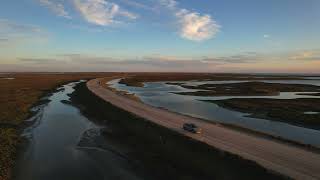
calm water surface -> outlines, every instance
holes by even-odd
[[[55,93],[48,98],[52,101],[49,104],[40,106],[40,111],[34,118],[35,122],[33,126],[25,130],[24,135],[30,139],[30,143],[18,163],[16,179],[19,180],[82,180],[95,179],[99,180],[116,179],[139,179],[131,169],[127,160],[113,151],[104,150],[94,146],[86,147],[85,145],[79,146],[79,142],[84,133],[94,136],[99,136],[99,126],[94,124],[85,117],[81,115],[78,109],[70,105],[65,104],[60,101],[65,100],[69,100],[68,94],[74,91],[73,87],[76,83],[72,83],[62,87],[60,91]]]
[[[245,117],[247,114],[234,111],[223,108],[211,103],[200,101],[198,100],[214,100],[236,98],[266,98],[289,99],[300,98],[304,97],[311,98],[320,98],[316,96],[312,96],[297,95],[298,92],[282,93],[278,96],[228,96],[210,97],[188,96],[174,94],[173,92],[197,91],[188,89],[175,85],[169,85],[164,82],[159,82],[145,83],[145,87],[131,87],[118,83],[119,79],[108,82],[112,87],[132,93],[136,94],[144,103],[157,107],[165,108],[171,111],[191,116],[208,120],[237,125],[276,136],[279,136],[291,140],[320,147],[320,131],[296,126],[285,123],[272,121],[263,119]],[[314,80],[260,80],[264,82],[300,84],[311,84],[320,86],[320,80]],[[248,82],[246,81],[189,81],[185,82],[181,82],[190,85],[209,84],[237,83],[238,82]]]

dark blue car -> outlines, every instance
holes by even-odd
[[[183,129],[187,131],[192,133],[199,134],[202,132],[202,129],[196,126],[195,124],[191,123],[184,123],[183,125]]]

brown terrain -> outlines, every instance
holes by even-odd
[[[108,78],[104,78],[100,85],[105,88],[109,88],[104,83],[114,78],[126,77],[121,83],[128,83],[128,85],[143,86],[143,82],[163,81],[172,80],[170,81],[197,80],[229,80],[268,79],[301,79],[300,77],[290,76],[262,76],[248,75],[226,74],[208,74],[186,73],[10,73],[8,74],[0,74],[0,158],[0,180],[6,180],[10,178],[15,159],[17,154],[17,150],[23,149],[23,140],[20,136],[20,134],[24,128],[28,125],[24,120],[31,116],[30,108],[40,103],[45,103],[40,100],[41,97],[49,94],[57,87],[71,81],[77,81],[81,79],[90,79],[100,77],[110,77]],[[134,100],[138,100],[135,96],[124,92],[116,92],[120,95],[124,95]]]
[[[96,79],[88,82],[87,85],[90,90],[98,96],[111,104],[152,122],[192,138],[210,145],[214,147],[228,152],[239,155],[244,158],[254,161],[270,170],[289,176],[295,179],[320,179],[320,156],[318,153],[309,151],[305,149],[277,141],[246,133],[207,122],[194,118],[170,112],[166,110],[155,108],[119,95],[101,86],[100,83],[101,79]],[[185,122],[192,122],[199,125],[203,130],[203,134],[197,135],[186,132],[180,129]]]

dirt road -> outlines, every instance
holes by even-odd
[[[304,149],[268,139],[238,131],[210,123],[194,118],[167,111],[167,110],[156,108],[130,99],[116,94],[113,92],[102,87],[98,79],[87,82],[87,85],[90,90],[98,96],[116,106],[143,118],[173,130],[202,142],[206,143],[216,148],[238,155],[242,157],[256,162],[266,168],[271,170],[291,177],[295,179],[320,179],[320,154],[308,151]],[[184,122],[192,122],[200,126],[203,130],[203,134],[197,135],[186,132],[181,129]]]

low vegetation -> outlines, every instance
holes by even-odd
[[[198,89],[201,91],[189,92],[180,92],[175,94],[185,95],[202,96],[273,96],[278,95],[282,92],[320,92],[320,86],[311,85],[297,84],[288,84],[274,83],[258,82],[252,81],[250,82],[233,83],[217,84],[206,84],[195,86],[190,86],[182,84],[177,84],[183,87],[189,89]]]
[[[17,152],[18,147],[22,140],[19,135],[24,126],[24,120],[30,116],[30,108],[38,102],[41,97],[48,93],[56,87],[67,82],[110,75],[112,74],[100,73],[78,73],[56,74],[28,74],[24,73],[22,74],[2,74],[0,78],[0,180],[5,180],[10,179],[12,173],[12,169]]]
[[[88,90],[84,83],[75,86],[76,91],[71,96],[71,101],[80,108],[83,114],[107,126],[109,130],[104,135],[108,142],[114,141],[118,144],[125,145],[129,150],[126,155],[135,162],[140,162],[148,171],[147,173],[154,179],[175,179],[179,180],[192,179],[229,179],[283,179],[283,177],[270,172],[253,162],[245,160],[237,156],[218,150],[207,145],[193,140],[189,138],[140,118],[114,106],[97,97]]]
[[[279,121],[314,129],[320,129],[320,113],[307,113],[310,112],[320,112],[320,99],[312,98],[286,99],[273,99],[261,98],[257,99],[245,98],[233,98],[235,99],[220,100],[212,101],[208,101],[216,104],[225,108],[251,114],[249,117],[261,118],[275,121]]]

